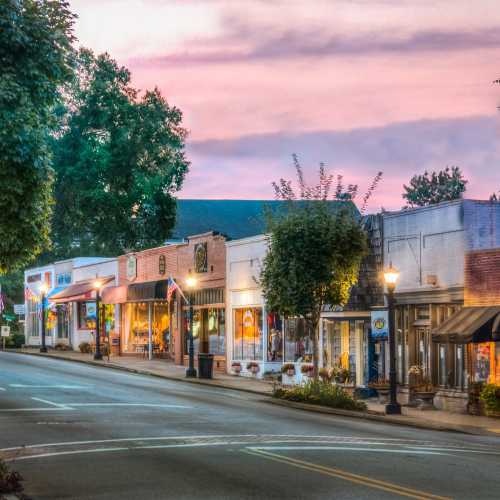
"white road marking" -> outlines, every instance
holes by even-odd
[[[0,391],[6,391],[6,389],[2,387],[0,387]]]
[[[0,409],[0,412],[29,412],[50,411],[70,411],[73,409],[69,408],[56,407],[58,408],[51,407],[49,408],[45,407],[41,407],[43,408],[16,408],[4,409]]]
[[[59,384],[55,385],[38,385],[18,384],[9,384],[10,387],[15,388],[20,388],[43,389],[73,389],[78,390],[87,389],[93,386],[71,385],[63,385]]]
[[[272,450],[288,451],[301,450],[321,451],[326,450],[357,451],[371,452],[376,453],[387,453],[406,454],[429,455],[446,455],[445,453],[422,450],[406,449],[373,448],[367,447],[356,447],[334,446],[260,446],[258,447],[247,447],[247,449],[254,451],[267,450],[271,451]]]
[[[147,407],[170,408],[176,408],[191,409],[191,406],[179,405],[166,404],[140,403],[119,403],[111,402],[113,403],[99,402],[94,403],[68,403],[67,406],[72,407]]]
[[[35,397],[33,397],[30,399],[37,401],[53,406],[64,409],[72,409],[71,406],[63,404],[56,403],[48,400]]]

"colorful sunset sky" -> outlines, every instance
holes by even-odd
[[[271,182],[281,177],[294,178],[291,153],[298,153],[311,184],[315,180],[318,163],[323,161],[334,174],[343,174],[347,183],[358,183],[363,192],[380,169],[385,176],[371,203],[370,210],[401,208],[402,185],[414,174],[455,165],[460,166],[469,180],[467,197],[483,198],[500,189],[500,131],[497,107],[500,103],[500,86],[491,83],[500,76],[500,0],[71,0],[72,9],[79,17],[75,27],[80,44],[99,52],[106,51],[132,71],[134,86],[143,89],[159,86],[171,105],[181,107],[189,133],[188,148],[191,170],[179,195],[183,198],[273,198]]]

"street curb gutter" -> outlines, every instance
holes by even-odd
[[[245,388],[228,385],[221,383],[213,383],[200,379],[196,379],[180,378],[138,369],[131,368],[103,361],[102,363],[98,361],[69,358],[52,354],[48,355],[36,352],[16,351],[9,351],[13,353],[44,358],[47,359],[54,359],[62,361],[73,362],[104,368],[113,369],[121,371],[164,379],[174,381],[196,385],[201,385],[215,388],[219,388],[244,392],[261,396],[271,396],[271,392],[266,393],[266,392]]]
[[[270,399],[263,402],[275,405],[317,413],[334,415],[367,420],[390,424],[412,427],[428,430],[454,432],[471,435],[479,435],[498,436],[498,434],[485,429],[468,426],[463,426],[450,424],[444,425],[436,423],[421,422],[411,417],[405,416],[398,417],[372,412],[362,412],[338,409],[291,401],[276,399]]]
[[[261,402],[315,413],[326,414],[360,419],[429,430],[454,432],[468,435],[499,436],[499,434],[482,428],[449,424],[444,425],[438,423],[422,422],[412,417],[404,416],[392,416],[370,412],[361,412],[331,408],[327,407],[271,398],[271,393],[223,384],[206,382],[202,379],[191,379],[179,378],[138,369],[130,368],[115,364],[104,364],[98,361],[69,358],[52,354],[48,355],[39,352],[9,351],[14,353],[83,364],[153,377],[179,382],[244,392],[265,397]]]

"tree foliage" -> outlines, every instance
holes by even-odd
[[[182,113],[178,108],[169,105],[158,89],[140,94],[130,83],[130,72],[116,63],[108,54],[96,56],[89,50],[81,49],[78,55],[76,77],[67,90],[66,109],[62,110],[62,131],[55,141],[55,190],[54,239],[57,245],[55,252],[57,256],[94,254],[111,255],[131,249],[139,249],[162,244],[169,235],[175,223],[175,192],[181,188],[189,164],[185,157],[184,147],[186,130],[181,127]]]
[[[74,17],[69,11],[67,2],[44,0],[3,0],[0,4],[0,225],[0,274],[28,264],[49,245],[52,176],[49,140],[54,124],[52,108],[60,98],[59,86],[69,79],[72,71],[73,41],[72,28]]]
[[[409,186],[404,185],[405,193],[401,196],[408,201],[408,207],[418,207],[431,205],[446,201],[450,201],[461,198],[466,190],[467,180],[465,180],[459,167],[454,166],[452,167],[446,167],[443,171],[428,173],[427,171],[422,175],[415,175],[410,181]]]
[[[295,192],[291,182],[283,179],[274,184],[276,197],[290,202],[286,212],[268,219],[269,246],[261,274],[261,283],[268,308],[287,317],[303,317],[313,333],[313,359],[316,377],[318,372],[318,325],[322,309],[326,304],[343,305],[348,301],[351,288],[357,281],[361,261],[367,250],[366,234],[362,228],[360,218],[352,203],[358,189],[351,185],[345,191],[339,181],[333,190],[333,199],[345,203],[340,209],[334,210],[329,200],[333,185],[334,177],[326,173],[324,166],[320,165],[318,185],[311,187],[307,186],[298,160],[294,158],[300,193]],[[382,174],[378,173],[376,182],[363,199],[369,199]]]

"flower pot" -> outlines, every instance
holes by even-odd
[[[295,375],[295,370],[293,369],[288,369],[286,372],[287,376],[290,377],[294,377]]]
[[[414,391],[414,397],[417,403],[417,408],[421,410],[425,410],[434,409],[433,402],[434,397],[436,392],[426,391]]]
[[[241,366],[239,365],[236,365],[232,366],[232,369],[235,374],[239,375],[241,371]]]
[[[388,403],[389,401],[389,395],[390,391],[389,387],[380,387],[376,388],[377,391],[378,403],[384,405]]]
[[[256,375],[259,371],[259,366],[252,366],[250,369],[251,373],[254,375]]]

